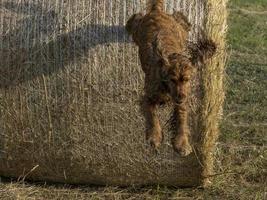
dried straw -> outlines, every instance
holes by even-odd
[[[223,98],[224,55],[226,23],[226,0],[213,1],[209,0],[168,0],[166,6],[167,11],[180,10],[186,14],[194,25],[191,35],[192,41],[198,37],[199,26],[203,26],[211,37],[219,44],[221,50],[209,65],[199,70],[192,84],[193,95],[190,99],[190,125],[195,153],[186,158],[179,157],[173,150],[170,143],[171,135],[164,124],[169,117],[171,108],[161,108],[160,115],[165,137],[159,153],[153,151],[145,141],[143,117],[139,109],[140,100],[143,92],[143,73],[140,66],[136,48],[130,41],[124,30],[124,25],[129,16],[141,10],[145,10],[146,2],[139,0],[132,1],[118,0],[24,0],[2,0],[0,4],[0,169],[0,175],[36,180],[80,184],[85,183],[107,185],[135,185],[158,184],[180,186],[199,186],[212,169],[212,152],[218,133],[218,126]]]

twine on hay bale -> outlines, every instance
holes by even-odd
[[[181,10],[189,19],[193,25],[191,40],[196,40],[200,25],[219,46],[219,51],[209,64],[198,71],[192,83],[192,95],[190,99],[190,125],[192,142],[195,150],[193,154],[185,158],[179,157],[173,150],[170,143],[171,136],[164,124],[169,117],[170,107],[162,108],[160,115],[165,137],[164,141],[158,153],[154,152],[145,141],[144,122],[139,105],[143,90],[143,73],[140,66],[136,47],[130,43],[124,29],[125,22],[132,14],[145,9],[146,1],[104,0],[96,1],[92,0],[66,1],[62,0],[18,1],[1,0],[0,6],[0,128],[0,175],[34,180],[80,184],[84,183],[106,185],[135,185],[158,184],[176,186],[193,186],[202,185],[208,182],[207,178],[212,174],[213,158],[212,154],[218,133],[218,125],[222,111],[224,95],[223,88],[224,66],[225,62],[226,4],[227,0],[166,0],[166,10],[171,13],[175,10]]]

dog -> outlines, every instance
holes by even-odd
[[[194,69],[197,64],[202,63],[213,56],[216,50],[216,46],[214,42],[205,38],[195,44],[188,42],[188,39],[191,26],[186,17],[180,12],[176,12],[171,15],[164,12],[164,0],[151,0],[146,14],[138,13],[131,16],[126,25],[127,32],[131,35],[134,42],[139,48],[139,56],[141,63],[141,67],[145,74],[145,79],[144,96],[142,106],[142,110],[145,117],[147,126],[146,135],[147,139],[151,145],[158,149],[163,139],[163,136],[160,124],[156,111],[157,107],[172,100],[174,107],[173,111],[174,131],[174,137],[172,141],[173,148],[182,156],[187,156],[193,151],[189,141],[189,137],[190,133],[188,123],[188,97],[190,93],[190,80],[193,74]]]

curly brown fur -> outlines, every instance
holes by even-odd
[[[149,12],[152,11],[163,11],[164,7],[164,0],[152,0],[148,1],[147,11]]]
[[[196,43],[190,42],[188,44],[188,49],[189,53],[191,56],[191,62],[195,65],[202,65],[215,54],[217,48],[215,43],[210,39],[207,37],[203,30],[202,29],[200,34],[201,34],[200,38]]]
[[[192,60],[201,58],[189,55],[185,52],[195,52],[194,48],[188,49],[188,37],[191,25],[182,13],[178,12],[171,15],[164,13],[163,8],[164,0],[152,0],[146,15],[140,14],[133,15],[127,22],[126,28],[139,48],[139,55],[142,68],[145,74],[145,91],[144,100],[142,108],[146,121],[147,129],[146,133],[148,141],[157,148],[161,144],[163,136],[161,130],[160,123],[156,111],[157,106],[165,103],[171,100],[174,102],[174,122],[175,136],[173,139],[173,147],[180,155],[185,156],[191,153],[192,149],[189,143],[188,110],[188,105],[187,101],[190,91],[190,87],[189,83],[193,70]]]

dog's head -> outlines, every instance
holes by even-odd
[[[126,31],[127,29],[128,34],[132,35],[133,39],[136,40],[136,38],[134,38],[135,33],[134,35],[134,33],[138,30],[138,27],[140,23],[143,18],[144,15],[142,13],[138,13],[136,14],[135,14],[132,16],[131,17],[127,22],[126,27]]]
[[[162,73],[165,86],[172,98],[175,103],[180,103],[182,98],[184,98],[188,92],[187,92],[189,88],[189,82],[193,72],[193,67],[190,61],[187,57],[181,55],[175,54],[171,55],[170,58],[169,66],[165,65],[162,69]]]

